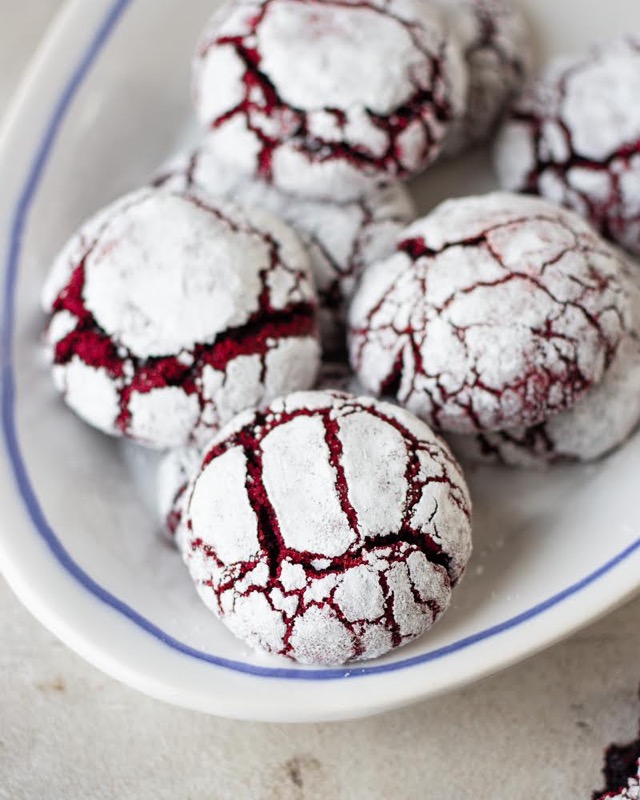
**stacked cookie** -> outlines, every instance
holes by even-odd
[[[502,193],[448,202],[419,221],[404,183],[444,156],[451,157],[491,135],[503,112],[528,75],[531,59],[526,23],[507,0],[232,0],[213,16],[197,44],[193,67],[193,98],[204,131],[196,149],[169,160],[146,186],[120,199],[85,223],[57,257],[45,288],[46,342],[56,385],[78,416],[105,433],[168,451],[158,474],[159,509],[206,606],[251,646],[307,663],[331,664],[379,656],[418,637],[442,616],[471,552],[471,502],[462,472],[441,433],[462,453],[512,452],[515,440],[546,460],[567,455],[594,413],[602,424],[583,454],[599,454],[627,435],[640,416],[636,302],[630,302],[626,261],[575,214],[541,200]]]

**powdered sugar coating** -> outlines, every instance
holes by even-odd
[[[524,83],[531,71],[533,62],[532,46],[529,26],[521,10],[510,0],[439,0],[447,19],[451,33],[459,43],[468,68],[469,80],[467,95],[466,111],[452,123],[446,139],[445,154],[453,157],[470,146],[487,138],[491,134],[507,105]]]
[[[202,196],[144,188],[121,199],[94,217],[69,241],[53,265],[43,293],[43,305],[50,317],[45,337],[56,384],[70,406],[89,423],[109,434],[127,436],[153,447],[168,447],[203,441],[236,413],[291,390],[310,387],[315,381],[319,359],[315,317],[316,304],[306,252],[291,229],[264,211],[239,209],[228,203],[213,203]]]
[[[575,403],[602,377],[623,336],[627,310],[619,256],[576,215],[535,198],[497,193],[449,201],[406,229],[394,255],[366,271],[352,303],[350,313],[350,361],[363,385],[377,395],[388,394],[441,430],[464,433],[533,425]]]
[[[188,495],[188,488],[191,481],[196,475],[202,461],[203,449],[196,447],[183,447],[171,450],[167,453],[159,464],[156,480],[156,490],[157,506],[160,518],[164,524],[163,531],[167,537],[179,547],[186,529],[184,524],[184,505]]]
[[[312,271],[319,297],[319,322],[325,351],[334,352],[345,348],[345,303],[351,296],[360,275],[366,266],[390,254],[398,234],[415,216],[415,207],[407,190],[400,184],[374,190],[365,197],[346,203],[307,199],[283,193],[265,181],[249,179],[215,158],[206,140],[191,153],[180,157],[169,163],[157,178],[157,184],[179,190],[200,189],[213,196],[232,200],[245,206],[265,209],[282,219],[296,231],[308,249]]]
[[[201,37],[194,63],[194,98],[199,117],[210,129],[208,146],[214,155],[243,175],[257,176],[291,194],[342,201],[361,197],[373,188],[420,172],[438,155],[450,121],[463,110],[467,74],[458,48],[448,40],[437,8],[421,0],[238,0],[216,16]]]
[[[568,410],[553,416],[533,428],[520,428],[468,437],[455,436],[448,440],[455,451],[462,459],[530,468],[534,468],[561,461],[593,461],[607,454],[625,442],[637,427],[640,420],[640,291],[637,275],[628,282],[631,313],[631,324],[601,382],[588,391],[585,397]]]
[[[188,537],[182,539],[183,556],[203,601],[236,634],[251,645],[307,663],[337,664],[353,659],[373,658],[409,641],[427,630],[443,612],[470,556],[470,500],[463,476],[445,444],[424,424],[403,409],[368,398],[358,398],[338,392],[306,392],[275,401],[265,412],[245,412],[213,439],[186,501]]]
[[[540,79],[529,85],[516,104],[497,141],[494,160],[502,188],[540,194],[557,203],[572,208],[587,218],[604,234],[632,252],[640,254],[640,106],[637,99],[640,94],[640,35],[630,35],[592,48],[587,54],[571,59],[563,58],[551,63]]]

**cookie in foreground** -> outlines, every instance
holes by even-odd
[[[229,424],[210,444],[198,475],[191,483],[186,504],[186,535],[180,540],[184,559],[201,599],[230,630],[253,647],[309,664],[339,664],[347,661],[374,658],[415,639],[429,629],[445,611],[471,554],[471,503],[463,474],[445,443],[417,418],[396,406],[338,392],[318,391],[296,393],[272,403],[266,410],[245,412]]]

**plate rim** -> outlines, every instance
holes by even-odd
[[[49,528],[40,508],[41,521],[35,518],[20,478],[28,479],[27,471],[22,477],[12,457],[12,448],[19,448],[16,432],[12,428],[13,395],[11,339],[13,331],[13,315],[10,296],[20,263],[20,238],[58,131],[92,65],[133,0],[102,0],[94,4],[91,15],[95,22],[84,39],[76,36],[80,14],[88,16],[81,0],[73,0],[63,8],[38,51],[7,115],[0,137],[0,166],[9,155],[8,146],[40,85],[57,83],[52,115],[45,121],[31,165],[17,197],[0,203],[12,208],[5,260],[3,250],[3,311],[0,321],[2,341],[2,365],[0,409],[2,415],[3,461],[9,460],[13,477],[30,517],[30,533],[43,537],[59,567],[83,590],[122,614],[124,622],[153,635],[167,647],[220,668],[248,673],[251,678],[302,682],[327,681],[348,678],[369,679],[421,666],[488,640],[505,631],[520,632],[525,624],[535,622],[547,610],[577,596],[585,589],[597,585],[608,572],[618,569],[618,591],[602,589],[600,602],[591,602],[591,608],[579,617],[549,628],[531,644],[511,648],[502,658],[495,658],[438,686],[424,685],[396,692],[394,696],[334,711],[327,719],[371,713],[395,707],[469,683],[527,657],[595,620],[626,600],[640,589],[640,579],[628,568],[636,559],[640,562],[640,538],[587,576],[535,606],[507,620],[440,648],[389,664],[308,670],[262,667],[212,656],[178,642],[91,579],[71,558],[52,530],[53,540],[43,535],[42,524]],[[161,687],[146,674],[132,675],[133,664],[113,664],[88,631],[80,632],[72,621],[57,618],[55,612],[25,579],[24,564],[4,545],[7,534],[3,525],[0,529],[0,564],[9,583],[22,601],[42,623],[86,659],[117,678],[155,696],[184,705],[201,708],[202,704],[176,699],[176,687]],[[70,74],[63,75],[48,63],[62,38],[70,33],[77,39],[78,58]],[[254,719],[256,714],[243,708],[236,713],[226,710],[227,715]],[[300,719],[319,719],[302,713]],[[87,579],[78,578],[79,570]],[[620,579],[628,573],[627,581]]]

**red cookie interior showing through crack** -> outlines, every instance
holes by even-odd
[[[272,404],[265,412],[247,412],[229,425],[212,443],[191,489],[187,505],[187,531],[182,540],[183,555],[203,601],[239,636],[254,646],[307,663],[334,663],[374,657],[415,638],[429,628],[448,606],[452,587],[458,582],[470,554],[470,501],[464,479],[448,448],[427,426],[402,409],[367,398],[357,398],[337,392],[297,393]]]
[[[536,425],[551,414],[570,407],[601,379],[624,334],[627,317],[620,258],[577,215],[535,198],[500,193],[446,202],[427,217],[408,227],[392,258],[373,266],[365,274],[350,309],[350,359],[362,384],[377,395],[391,395],[416,414],[442,430],[463,433]]]
[[[338,200],[354,199],[374,187],[422,171],[438,154],[450,120],[463,108],[466,74],[459,51],[448,42],[438,10],[422,0],[370,0],[354,3],[343,0],[247,0],[228,6],[216,14],[203,34],[194,62],[194,97],[200,119],[210,128],[209,145],[216,156],[245,174],[255,175],[292,193]]]
[[[157,477],[157,503],[160,518],[163,524],[163,531],[179,548],[185,528],[184,508],[189,492],[189,485],[199,469],[202,460],[203,452],[200,447],[174,448],[164,457],[159,466]],[[340,361],[322,361],[315,389],[345,392],[352,394],[360,394],[361,390],[348,364]]]
[[[248,178],[214,157],[206,139],[196,149],[169,162],[156,177],[155,184],[180,191],[201,190],[212,196],[230,200],[247,207],[263,208],[292,226],[308,249],[312,272],[319,298],[319,322],[324,351],[334,354],[345,350],[345,305],[353,293],[357,280],[367,266],[392,252],[397,235],[415,216],[415,208],[407,190],[401,183],[375,190],[358,200],[344,203],[306,198],[284,193],[262,180]]]
[[[46,335],[56,383],[71,407],[84,419],[107,433],[127,436],[154,447],[176,446],[205,439],[237,412],[285,392],[313,385],[319,361],[315,299],[306,254],[291,230],[265,212],[241,212],[230,204],[213,204],[199,196],[144,189],[118,201],[84,226],[57,258],[44,291],[44,306],[51,316]]]

